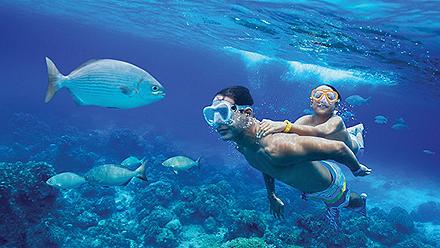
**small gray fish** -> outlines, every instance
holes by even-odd
[[[401,117],[397,119],[396,120],[395,124],[392,125],[392,129],[398,130],[402,130],[409,129],[409,127],[405,121],[404,118]]]
[[[392,129],[398,130],[402,130],[409,129],[408,125],[404,123],[394,123],[396,124],[392,125]]]
[[[380,124],[385,124],[389,121],[388,120],[385,116],[381,115],[377,115],[376,117],[375,115],[374,121],[375,123]]]
[[[105,107],[126,109],[124,108],[132,108],[146,105],[164,99],[165,93],[163,86],[154,78],[148,73],[142,69],[126,62],[110,59],[104,59],[87,62],[76,69],[66,76],[62,75],[51,60],[46,57],[46,61],[48,70],[49,84],[45,100],[46,103],[50,101],[58,90],[62,88],[67,88],[74,98],[76,103],[80,105],[93,105]]]
[[[143,163],[144,163],[145,159],[144,157],[142,160],[139,160],[137,157],[131,156],[125,159],[121,162],[121,165],[128,168],[135,168]]]
[[[174,173],[176,174],[180,171],[182,171],[187,170],[195,166],[199,167],[200,165],[200,157],[195,161],[187,157],[183,156],[177,156],[169,158],[163,162],[162,163],[163,166],[172,168]]]
[[[77,187],[87,182],[86,181],[83,177],[82,177],[74,173],[69,172],[65,172],[53,176],[46,181],[47,184],[54,187],[62,189],[68,189]]]
[[[434,155],[436,153],[434,152],[433,151],[428,149],[425,149],[422,151],[426,154],[430,155]]]
[[[145,162],[141,166],[134,171],[118,166],[120,165],[109,164],[98,166],[93,168],[85,174],[85,178],[89,183],[93,185],[108,186],[126,186],[130,182],[133,177],[139,178],[147,182],[147,178],[145,174]]]
[[[353,106],[360,106],[366,104],[371,98],[372,97],[364,98],[358,95],[354,95],[347,97],[344,101]]]

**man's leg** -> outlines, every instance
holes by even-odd
[[[330,225],[331,225],[333,229],[337,231],[340,230],[341,226],[340,213],[340,209],[337,207],[327,207],[326,212],[326,217]]]

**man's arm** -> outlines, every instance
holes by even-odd
[[[268,198],[270,206],[270,211],[276,218],[280,219],[284,217],[284,203],[276,196],[275,191],[275,179],[270,176],[264,173],[263,174],[263,175],[268,195]]]
[[[281,164],[293,163],[298,163],[308,161],[333,160],[346,165],[353,172],[357,172],[361,169],[361,165],[356,158],[352,151],[341,141],[328,140],[323,138],[278,133],[267,137],[262,140],[266,152],[272,159],[279,160],[280,165]],[[367,171],[365,173],[361,173],[358,175],[368,175],[372,171],[364,166]]]
[[[264,173],[263,174],[264,180],[268,196],[269,197],[274,196],[275,194],[275,179],[270,176]]]

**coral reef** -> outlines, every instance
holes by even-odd
[[[437,247],[440,237],[429,236],[425,230],[440,223],[440,202],[426,202],[409,212],[398,205],[388,211],[377,207],[368,210],[368,218],[343,208],[342,214],[342,229],[338,234],[327,224],[322,204],[303,200],[288,187],[277,185],[277,192],[286,204],[285,220],[278,220],[269,214],[269,206],[261,174],[243,164],[226,166],[221,156],[207,154],[211,159],[202,160],[201,168],[176,175],[159,164],[168,157],[179,153],[179,148],[167,138],[148,132],[139,135],[128,129],[90,130],[82,131],[70,126],[51,129],[46,123],[29,114],[16,114],[8,122],[10,126],[18,125],[26,128],[10,134],[10,142],[0,145],[0,195],[0,247],[144,247],[226,247],[230,248],[267,247]],[[46,180],[57,172],[65,170],[81,172],[89,169],[95,165],[107,163],[118,163],[130,155],[147,158],[148,183],[134,179],[125,187],[99,187],[86,184],[72,190],[59,190],[45,184]]]
[[[234,213],[229,217],[233,219],[232,220],[229,226],[229,231],[226,239],[233,239],[239,237],[262,237],[264,234],[266,229],[266,225],[263,219],[262,214],[254,210],[239,210],[237,211],[233,211]]]
[[[108,144],[109,152],[113,154],[117,155],[119,160],[123,159],[129,155],[140,155],[143,151],[144,146],[139,136],[134,133],[128,129],[116,129],[112,131],[108,140]]]
[[[4,245],[9,246],[23,247],[30,242],[29,239],[35,237],[35,240],[50,247],[60,239],[52,240],[44,223],[44,218],[53,210],[58,192],[44,182],[56,173],[54,169],[50,164],[42,162],[29,162],[25,163],[19,162],[15,163],[0,163],[0,176],[1,180],[0,185],[0,240]]]
[[[390,211],[388,215],[389,222],[393,225],[396,230],[397,231],[401,233],[410,233],[414,231],[414,226],[413,219],[408,212],[404,209],[400,207],[395,207],[390,210]]]
[[[435,224],[440,224],[440,202],[429,201],[421,204],[415,210],[411,212],[412,217],[413,216],[414,220],[422,222],[432,222]]]
[[[237,238],[229,241],[225,243],[220,247],[223,248],[268,248],[271,247],[267,244],[266,244],[264,240],[260,238],[254,238],[256,237],[252,238]]]

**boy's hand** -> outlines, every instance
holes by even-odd
[[[258,128],[256,136],[257,138],[261,138],[267,135],[272,133],[276,133],[283,132],[286,126],[286,125],[284,122],[274,121],[267,119],[263,119],[260,124],[259,128]]]
[[[284,218],[284,203],[279,198],[274,195],[273,195],[269,197],[270,209],[271,214],[273,214],[276,218],[280,219]]]
[[[360,168],[357,171],[353,172],[353,175],[357,177],[360,176],[366,176],[370,174],[371,174],[372,170],[367,167],[364,165],[360,164]]]

